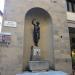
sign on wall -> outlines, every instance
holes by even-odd
[[[14,21],[4,21],[4,26],[12,27],[16,27],[17,25],[18,24]]]

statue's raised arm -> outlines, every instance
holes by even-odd
[[[36,25],[34,21],[37,19],[33,19],[32,22],[33,25]]]

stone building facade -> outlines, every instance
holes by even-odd
[[[1,75],[14,75],[18,73],[21,73],[25,68],[25,71],[28,64],[29,59],[30,61],[30,55],[31,47],[33,44],[32,34],[32,30],[33,26],[32,26],[31,22],[33,18],[37,18],[40,22],[40,37],[39,46],[41,50],[41,60],[48,60],[50,64],[50,67],[54,68],[56,70],[60,70],[71,74],[72,73],[72,69],[71,58],[69,34],[67,22],[66,7],[66,1],[64,0],[6,0],[5,3],[4,18],[3,22],[2,31],[3,32],[11,33],[11,40],[10,45],[6,46],[0,46],[0,71]],[[16,27],[10,26],[5,26],[5,21],[12,21],[16,22],[17,26]]]

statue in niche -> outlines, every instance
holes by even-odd
[[[37,46],[38,46],[38,44],[40,37],[40,26],[39,28],[40,23],[38,21],[37,22],[35,18],[34,20],[33,18],[32,23],[34,27],[33,33],[33,37],[34,45]]]

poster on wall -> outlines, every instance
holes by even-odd
[[[11,34],[9,33],[0,33],[0,44],[6,44],[6,45],[10,44],[11,40]]]

